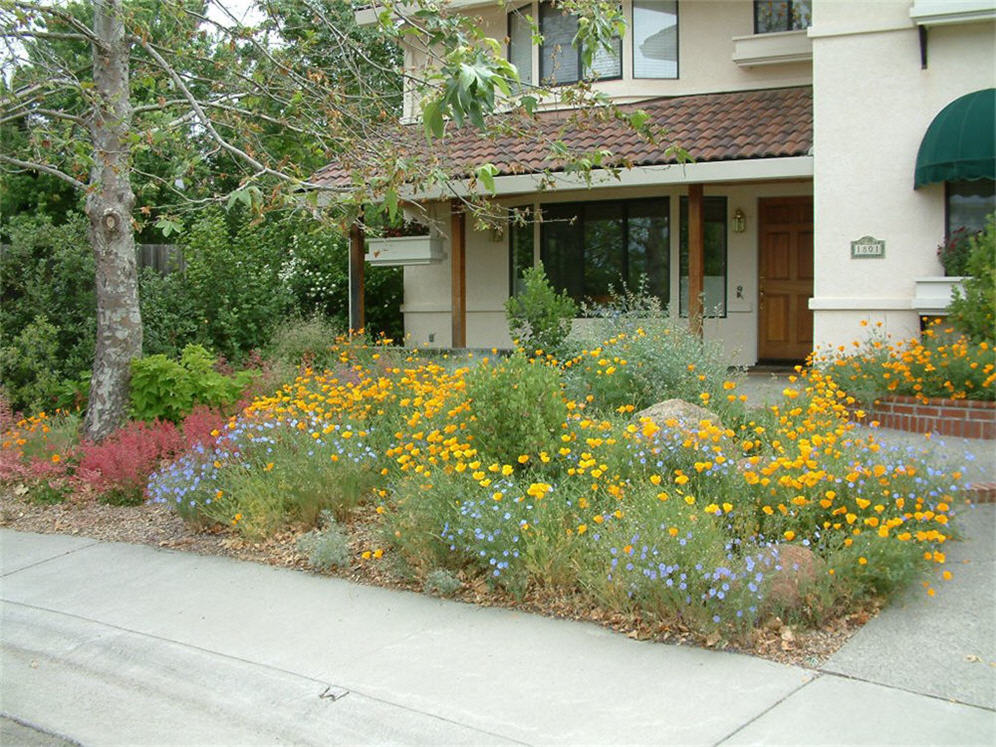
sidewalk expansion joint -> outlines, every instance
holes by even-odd
[[[252,660],[164,637],[117,625],[81,615],[41,606],[16,601],[0,597],[0,602],[25,608],[78,620],[109,629],[176,646],[291,677],[313,683],[323,688],[318,696],[334,702],[351,693],[374,702],[380,703],[406,712],[423,716],[445,723],[461,727],[484,735],[516,744],[525,745],[530,744],[510,736],[484,729],[431,712],[412,707],[360,691],[331,684],[326,680],[322,680],[280,667]]]
[[[103,544],[98,540],[94,539],[93,541],[87,544],[35,562],[29,565],[0,574],[0,578],[5,578],[13,575],[65,557],[78,552],[89,549],[99,544]]]
[[[738,733],[773,710],[808,686],[820,679],[823,672],[816,672],[814,677],[804,682],[787,693],[772,704],[758,713],[753,717],[743,723],[735,729],[714,743],[711,747],[718,747],[728,741]]]
[[[849,674],[821,669],[817,672],[823,675],[874,685],[888,689],[933,699],[941,702],[973,708],[992,713],[996,713],[996,708],[966,702],[953,698],[920,691]]]

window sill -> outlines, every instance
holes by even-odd
[[[804,29],[794,31],[776,32],[746,36],[733,37],[734,51],[732,58],[734,62],[743,67],[812,61],[812,43]]]

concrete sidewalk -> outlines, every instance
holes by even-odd
[[[996,719],[993,709],[993,573],[983,568],[984,596],[965,590],[977,603],[975,618],[984,629],[969,679],[926,656],[918,637],[880,652],[867,672],[841,652],[831,673],[782,665],[742,655],[634,641],[593,625],[553,620],[507,610],[481,608],[245,562],[55,535],[0,532],[2,567],[0,735],[4,744],[417,744],[622,744],[994,744]],[[992,506],[973,515],[980,528],[964,548],[992,559]],[[941,614],[923,634],[929,641],[963,636],[964,618]],[[872,621],[868,640],[853,643],[874,649],[895,632],[887,626],[877,640]],[[917,678],[896,674],[898,661],[920,671]]]

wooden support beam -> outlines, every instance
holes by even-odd
[[[463,207],[459,200],[452,200],[451,206],[450,244],[451,266],[451,315],[452,325],[451,348],[466,348],[466,220]]]
[[[704,275],[704,229],[703,186],[699,184],[691,184],[688,188],[688,270],[689,274],[688,285],[688,309],[690,329],[695,334],[701,336],[702,330]]]
[[[349,282],[349,325],[351,333],[365,328],[364,285],[364,257],[365,253],[364,238],[364,232],[359,222],[354,222],[350,229],[348,278]]]

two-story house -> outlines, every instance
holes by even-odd
[[[405,264],[403,314],[410,343],[421,346],[510,347],[503,304],[517,288],[524,268],[541,262],[554,285],[579,300],[605,296],[610,285],[636,284],[641,276],[676,316],[702,309],[704,337],[722,341],[732,364],[802,360],[815,345],[836,345],[862,338],[861,320],[880,321],[888,333],[905,337],[918,332],[920,313],[932,305],[917,300],[916,278],[943,275],[936,247],[958,225],[978,229],[995,207],[996,0],[621,0],[628,28],[612,54],[600,53],[588,71],[570,48],[577,20],[539,0],[504,5],[463,0],[459,10],[478,16],[488,36],[506,40],[507,54],[525,81],[570,82],[595,73],[595,86],[623,105],[644,110],[693,156],[685,165],[612,124],[576,133],[574,145],[608,148],[633,163],[617,177],[595,178],[592,187],[561,173],[551,187],[539,191],[534,173],[543,157],[526,143],[497,141],[484,148],[475,138],[455,134],[445,143],[449,156],[497,165],[496,192],[503,205],[542,218],[504,232],[473,229],[449,200],[426,201],[440,229],[432,251],[397,261]],[[525,13],[537,19],[544,44],[534,45]],[[329,181],[340,177],[334,165],[320,175]],[[406,66],[421,64],[413,50],[407,51]],[[362,277],[354,247],[354,280]]]

